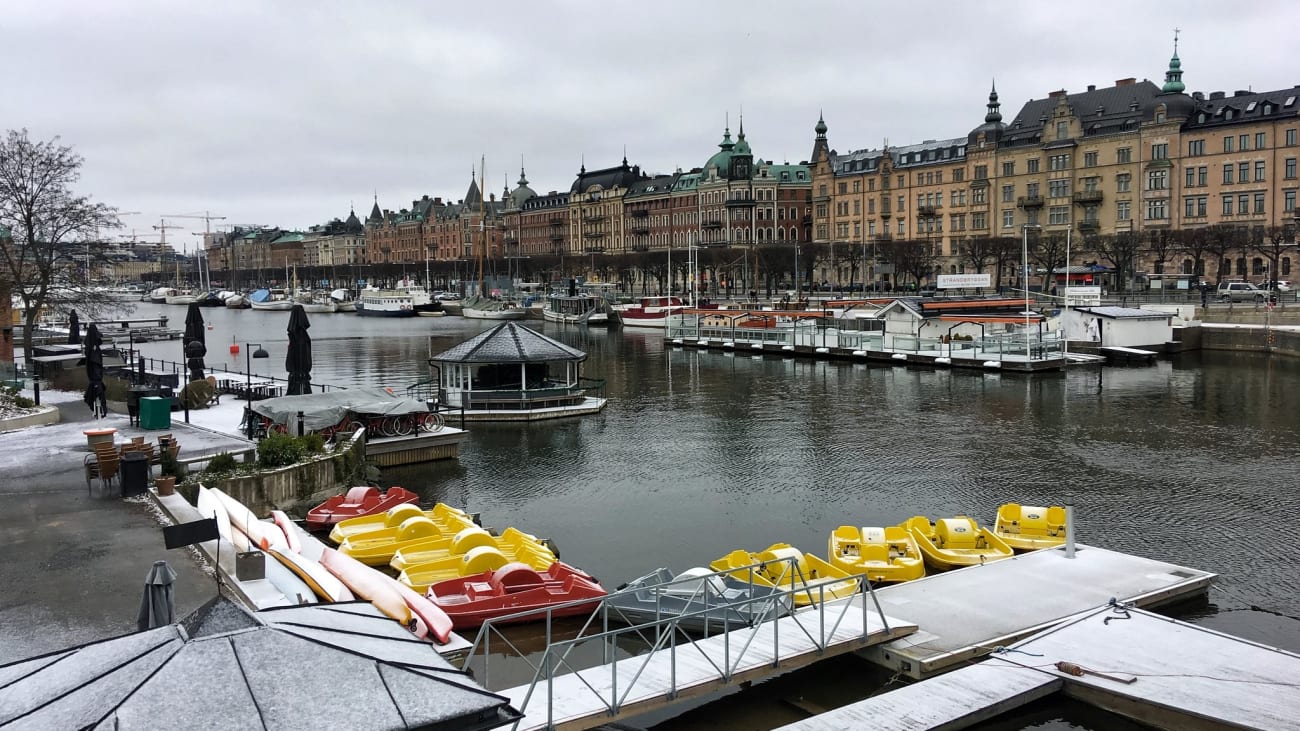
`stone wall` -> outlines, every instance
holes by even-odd
[[[1210,350],[1270,353],[1288,356],[1300,356],[1300,332],[1288,330],[1253,328],[1222,328],[1206,327],[1200,328],[1200,347],[1204,350]]]
[[[266,516],[273,508],[291,512],[306,512],[295,510],[309,503],[319,502],[323,494],[333,494],[349,486],[365,463],[366,456],[364,430],[359,430],[347,444],[337,451],[316,457],[306,462],[286,467],[260,471],[255,474],[203,481],[206,486],[219,489],[247,506],[259,516]],[[197,496],[196,483],[182,486],[177,489],[194,505]]]

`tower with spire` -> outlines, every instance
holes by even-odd
[[[816,134],[813,151],[809,161],[814,165],[828,158],[830,153],[827,138],[828,127],[825,122],[823,113],[819,110],[819,117],[814,129]]]
[[[1183,93],[1185,89],[1185,85],[1182,81],[1182,75],[1181,62],[1177,51],[1179,30],[1175,28],[1174,41],[1174,49],[1173,54],[1170,60],[1162,90],[1163,93]]]

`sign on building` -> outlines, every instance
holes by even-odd
[[[942,289],[954,289],[985,288],[991,286],[991,275],[987,273],[980,274],[938,275],[937,288]]]
[[[1101,305],[1101,287],[1097,286],[1072,286],[1067,290],[1063,290],[1065,297],[1065,303],[1066,307],[1097,306]]]

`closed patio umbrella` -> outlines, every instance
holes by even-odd
[[[68,327],[69,331],[68,340],[69,344],[81,344],[79,316],[75,309],[69,312],[68,321]]]
[[[188,306],[183,337],[183,350],[190,373],[189,381],[199,381],[205,378],[205,365],[203,359],[206,353],[203,317],[199,306],[196,301]]]
[[[141,606],[137,619],[138,630],[143,631],[171,624],[175,619],[174,583],[177,575],[167,562],[161,560],[155,562],[146,577]]]
[[[303,395],[312,393],[310,381],[310,373],[312,366],[311,339],[307,331],[310,324],[302,305],[293,305],[287,331],[289,342],[285,365],[288,373],[288,386],[285,395]]]
[[[92,322],[88,328],[84,344],[85,361],[88,383],[83,399],[96,418],[103,417],[107,413],[105,390],[103,357],[101,348],[102,340],[96,325]]]

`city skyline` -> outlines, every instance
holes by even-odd
[[[12,79],[7,128],[27,128],[38,140],[59,136],[87,159],[77,191],[136,215],[123,216],[123,232],[152,233],[162,215],[212,212],[214,225],[259,224],[301,229],[347,215],[350,203],[364,216],[376,191],[381,208],[399,209],[425,194],[453,200],[462,196],[481,155],[488,161],[484,192],[498,194],[518,179],[521,159],[537,192],[568,189],[579,169],[615,166],[623,156],[652,174],[699,167],[712,154],[728,118],[734,130],[742,113],[757,157],[794,164],[809,159],[817,114],[822,111],[841,150],[962,136],[979,123],[993,77],[1008,111],[1057,89],[1076,91],[1129,76],[1159,80],[1172,49],[1173,26],[1181,27],[1180,51],[1189,91],[1286,88],[1296,83],[1286,62],[1287,30],[1300,12],[1276,5],[1185,3],[1176,17],[1155,8],[1100,4],[1073,16],[1029,3],[999,4],[995,23],[982,8],[952,7],[941,22],[893,8],[825,4],[808,7],[770,3],[609,7],[508,5],[505,13],[458,8],[422,17],[414,7],[382,2],[355,14],[341,2],[265,8],[253,3],[227,5],[217,10],[121,3],[109,8],[58,3],[21,3],[12,13],[13,40],[0,53],[11,69],[38,63],[41,72]],[[204,221],[169,218],[168,242],[192,252]],[[65,50],[44,59],[55,38]],[[1075,40],[1059,38],[1068,26]]]

